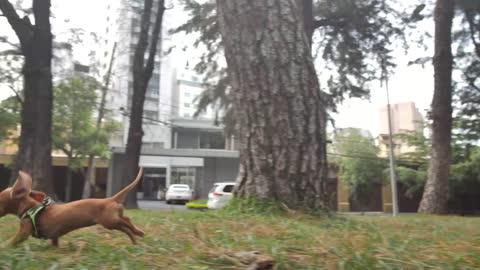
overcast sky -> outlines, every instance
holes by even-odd
[[[390,98],[391,102],[395,103],[411,101],[415,102],[421,113],[425,116],[425,110],[429,108],[433,92],[433,66],[428,62],[424,67],[407,65],[408,61],[424,56],[431,56],[433,52],[433,42],[427,52],[419,49],[411,49],[406,56],[400,48],[396,54],[397,68],[389,82]],[[73,0],[53,0],[52,4],[57,11],[54,15],[55,19],[52,23],[57,32],[64,32],[71,27],[77,27],[84,28],[86,32],[93,32],[105,29],[98,26],[103,25],[104,17],[103,8],[99,7],[106,1],[90,0],[77,1]],[[339,108],[339,113],[334,116],[337,127],[355,127],[367,129],[374,135],[378,134],[380,124],[379,110],[386,105],[385,87],[378,84],[373,87],[370,101],[364,100],[352,99],[345,102]],[[178,5],[166,11],[169,15],[167,19],[169,24],[175,26],[185,21],[186,16]],[[197,53],[192,49],[185,52],[181,51],[175,55],[178,59],[177,63],[183,63]],[[173,36],[173,43],[187,45],[191,44],[192,38],[185,38],[181,36]],[[0,18],[0,33],[4,34],[12,31],[8,24]],[[12,94],[6,86],[0,86],[0,100]],[[77,59],[86,57],[88,50],[77,51]],[[427,21],[423,26],[433,30],[433,23]],[[404,3],[418,4],[418,0],[404,0]]]

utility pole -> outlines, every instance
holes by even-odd
[[[387,104],[388,121],[389,133],[389,148],[390,170],[391,183],[392,201],[392,215],[397,217],[398,213],[398,208],[397,187],[396,180],[395,165],[393,143],[393,136],[391,118],[391,111],[389,98],[388,79],[387,77],[386,82]]]

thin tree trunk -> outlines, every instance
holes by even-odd
[[[228,68],[234,99],[234,109],[237,126],[240,136],[240,169],[235,192],[237,196],[281,201],[292,208],[328,209],[328,201],[324,187],[327,170],[325,155],[326,104],[321,96],[317,75],[313,64],[308,37],[305,33],[301,11],[295,0],[259,1],[237,0],[217,0],[218,14]]]
[[[69,202],[71,201],[72,183],[72,176],[71,163],[71,159],[72,159],[71,155],[68,155],[67,158],[67,166],[65,190],[65,202]]]
[[[141,22],[141,31],[138,43],[136,47],[133,63],[133,93],[128,136],[125,156],[124,171],[122,180],[124,186],[132,181],[138,172],[138,168],[140,157],[143,133],[142,125],[143,121],[143,113],[145,96],[148,84],[153,72],[156,52],[162,23],[164,9],[164,0],[158,0],[156,9],[157,11],[153,30],[149,36],[151,12],[153,5],[153,0],[145,0]],[[136,192],[132,191],[127,196],[125,204],[126,208],[137,208]],[[148,54],[147,63],[144,63],[147,50],[148,47]]]
[[[108,70],[105,79],[105,83],[102,89],[101,103],[100,104],[99,111],[95,128],[96,128],[95,135],[95,144],[98,143],[98,138],[105,112],[106,97],[110,83],[113,65],[115,57],[117,43],[115,41],[113,48]],[[92,188],[95,189],[95,155],[90,153],[88,160],[87,166],[87,170],[84,187],[82,195],[83,200],[92,196]]]
[[[95,175],[95,155],[91,154],[90,154],[88,158],[87,165],[87,171],[85,175],[84,187],[83,190],[82,195],[82,199],[86,199],[92,197],[92,188],[93,190],[93,194],[95,190],[95,180],[96,182]]]
[[[0,9],[19,39],[24,60],[23,72],[24,78],[24,105],[22,111],[21,132],[19,140],[19,150],[16,157],[13,176],[14,178],[18,169],[24,170],[32,175],[34,189],[43,191],[56,198],[53,187],[51,153],[51,133],[52,105],[53,101],[51,68],[52,50],[52,38],[50,22],[50,0],[33,0],[33,13],[36,25],[32,25],[28,17],[20,18],[9,1],[5,0],[0,0]]]
[[[434,68],[434,94],[431,107],[432,129],[432,150],[428,173],[428,177],[418,212],[426,213],[439,214],[446,213],[447,209],[449,168],[450,164],[450,152],[452,121],[452,67],[453,61],[451,45],[452,39],[452,23],[454,15],[454,1],[448,0],[437,0],[434,14],[435,24],[435,53],[433,62]]]

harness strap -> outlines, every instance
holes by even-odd
[[[44,238],[39,230],[37,226],[37,219],[39,215],[46,207],[52,203],[52,198],[48,197],[43,200],[41,204],[35,206],[25,211],[20,217],[20,219],[29,219],[31,222],[33,227],[32,236],[36,238]]]

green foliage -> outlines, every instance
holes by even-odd
[[[394,135],[394,140],[399,140],[403,143],[413,148],[414,150],[410,152],[406,152],[401,154],[397,157],[398,163],[406,165],[421,166],[425,167],[431,150],[431,142],[430,138],[427,138],[423,133],[424,128],[421,128],[422,132],[415,131],[411,131],[405,130],[400,133]]]
[[[423,132],[413,131],[406,131],[406,130],[401,133],[395,135],[393,139],[398,140],[414,149],[412,152],[403,153],[396,158],[397,162],[395,169],[397,181],[403,184],[406,188],[404,196],[412,198],[417,194],[422,191],[427,179],[427,166],[428,156],[430,155],[431,147],[431,140],[424,135]],[[390,170],[385,168],[384,173],[385,179],[390,179]]]
[[[366,98],[370,95],[369,83],[384,78],[391,70],[395,66],[392,60],[393,43],[397,40],[403,38],[403,30],[407,25],[403,14],[392,7],[397,3],[392,1],[374,0],[361,1],[349,0],[323,0],[314,2],[314,27],[317,29],[312,46],[315,56],[319,56],[320,70],[330,70],[330,78],[324,91],[330,94],[334,102],[329,102],[331,109],[335,110],[335,102],[342,102],[346,97]],[[219,28],[216,16],[216,4],[214,0],[208,0],[201,3],[191,0],[183,0],[184,10],[190,15],[190,19],[182,25],[172,31],[174,33],[199,33],[199,38],[194,42],[193,46],[205,46],[206,52],[195,66],[196,71],[206,75],[205,83],[206,89],[203,95],[199,97],[198,113],[204,111],[208,105],[216,104],[218,109],[224,110],[227,127],[233,125],[231,114],[231,100],[229,96],[229,80],[225,67],[219,64],[218,59],[223,58],[223,50]]]
[[[459,19],[453,34],[453,43],[456,48],[454,71],[454,87],[455,91],[454,100],[455,111],[453,135],[459,140],[466,142],[475,143],[480,140],[480,80],[477,79],[480,77],[480,5],[478,1],[459,0],[457,3],[457,10],[456,15]]]
[[[325,90],[331,94],[336,103],[340,103],[347,97],[365,98],[369,97],[370,89],[368,83],[385,79],[395,66],[392,55],[393,48],[396,41],[403,38],[406,25],[403,19],[407,17],[397,10],[399,5],[393,1],[371,0],[364,1],[346,0],[323,0],[314,2],[315,6],[314,15],[319,31],[316,32],[313,47],[316,55],[321,56],[321,63],[320,70],[335,70],[327,82],[328,89]]]
[[[94,114],[97,108],[97,97],[96,90],[100,87],[99,83],[90,78],[82,77],[76,77],[63,82],[57,87],[54,90],[53,130],[52,135],[53,148],[63,151],[70,159],[72,169],[81,167],[81,159],[91,154],[102,157],[107,157],[108,153],[108,141],[110,134],[118,128],[118,124],[111,121],[106,121],[101,129],[98,133],[98,141],[96,140],[97,132],[95,126]]]
[[[339,168],[339,178],[349,189],[352,196],[358,195],[357,192],[368,192],[371,188],[373,184],[381,182],[383,178],[382,172],[386,165],[386,161],[377,157],[378,150],[374,144],[372,138],[369,138],[362,135],[359,129],[350,128],[339,131],[335,137],[335,146],[338,157],[334,160]]]
[[[21,72],[23,61],[23,57],[17,53],[9,52],[0,52],[0,83],[3,83],[15,88],[15,84],[22,81],[22,76]],[[1,39],[0,42],[1,45]]]
[[[22,82],[21,77],[21,71],[23,58],[16,53],[8,51],[4,52],[0,52],[0,84],[7,86],[13,91],[15,91],[18,96],[12,96],[0,102],[0,142],[11,137],[11,133],[20,122],[21,104],[23,98],[21,93],[16,92],[17,87]],[[0,43],[2,42],[2,38],[0,35]]]
[[[449,198],[451,205],[449,210],[456,211],[460,211],[458,204],[464,200],[465,195],[474,192],[480,185],[480,147],[478,146],[465,143],[464,137],[453,136],[449,183]],[[420,133],[412,132],[407,132],[397,136],[409,145],[414,146],[416,150],[410,153],[406,153],[399,158],[399,162],[409,160],[402,166],[396,166],[397,180],[406,186],[406,197],[412,197],[422,191],[427,178],[428,160],[430,154],[431,144],[431,140]],[[388,176],[388,170],[384,170],[384,175]]]
[[[16,130],[17,124],[19,124],[20,119],[21,107],[20,103],[16,97],[12,96],[0,102],[0,143],[6,139],[10,139],[13,131]]]
[[[480,147],[476,146],[467,146],[467,148],[459,148],[456,152],[464,158],[451,165],[450,176],[450,189],[455,192],[462,192],[467,191],[469,182],[474,183],[480,183]]]
[[[414,169],[402,166],[396,166],[395,173],[396,171],[397,181],[401,183],[406,187],[405,196],[411,198],[413,198],[415,194],[422,191],[424,187],[427,178],[427,174],[426,170],[422,168],[420,169]],[[390,173],[389,169],[384,169],[384,176],[389,178]]]

